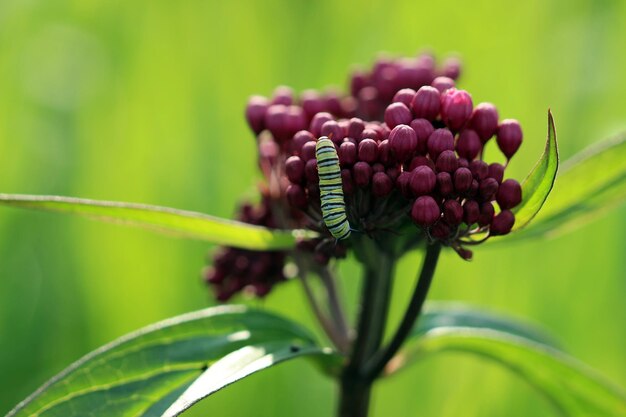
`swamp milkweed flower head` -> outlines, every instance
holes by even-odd
[[[303,242],[292,252],[258,252],[224,248],[215,255],[214,265],[205,278],[215,289],[218,299],[225,300],[248,286],[257,295],[266,295],[273,285],[284,280],[283,267],[290,254],[304,262],[325,265],[333,258],[343,257],[352,246],[351,240],[365,237],[385,241],[404,252],[423,242],[440,243],[453,249],[464,259],[470,259],[473,253],[467,248],[491,237],[510,233],[516,219],[512,211],[522,200],[521,186],[516,180],[506,178],[506,167],[521,145],[523,134],[520,124],[514,119],[500,119],[497,108],[491,103],[474,104],[470,93],[455,86],[461,70],[458,59],[449,59],[439,68],[431,54],[422,54],[416,58],[378,59],[370,71],[355,71],[350,78],[350,95],[308,90],[298,96],[288,87],[278,87],[271,98],[252,96],[246,108],[246,119],[255,136],[259,156],[258,163],[265,179],[262,189],[262,200],[259,206],[244,205],[239,217],[242,221],[270,227],[287,228],[307,228],[318,232],[321,238]],[[353,232],[349,239],[338,241],[332,237],[322,218],[316,143],[321,136],[332,141],[338,156],[346,216]],[[485,146],[494,140],[506,163],[486,161]]]

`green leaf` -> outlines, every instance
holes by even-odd
[[[556,134],[553,117],[550,111],[548,111],[548,135],[544,152],[538,162],[522,184],[522,193],[523,199],[520,205],[513,210],[516,216],[516,220],[512,232],[521,229],[528,225],[541,209],[545,202],[553,187],[559,164],[558,148]]]
[[[471,353],[505,366],[519,375],[545,395],[555,407],[565,415],[577,417],[600,416],[613,417],[626,416],[626,393],[585,365],[552,346],[543,343],[543,336],[537,337],[537,332],[514,321],[495,317],[475,319],[487,313],[474,313],[468,310],[461,315],[457,309],[440,308],[426,314],[414,331],[413,339],[395,360],[397,368],[399,363],[420,359],[432,354],[447,351]],[[461,317],[464,313],[476,317],[468,320]]]
[[[551,237],[568,231],[595,219],[610,210],[623,203],[626,199],[626,134],[622,134],[612,139],[595,145],[591,147],[565,162],[549,201],[530,226],[521,232],[512,236],[521,238],[547,236]]]
[[[244,307],[231,306],[212,308],[170,319],[128,335],[89,354],[49,381],[9,413],[7,417],[36,416],[46,417],[99,416],[160,416],[174,403],[178,405],[168,415],[176,415],[192,403],[246,376],[286,360],[307,355],[320,358],[317,363],[330,372],[340,358],[328,351],[317,347],[308,331],[293,322],[265,312],[248,310]],[[199,377],[206,386],[200,397],[193,397],[198,385],[194,383]],[[182,394],[185,404],[175,402]]]
[[[315,237],[314,233],[301,230],[274,230],[262,227],[215,217],[200,213],[156,206],[130,203],[103,201],[55,196],[20,195],[14,194],[0,194],[0,204],[24,208],[80,214],[99,220],[120,223],[147,228],[155,231],[209,242],[222,245],[254,250],[270,250],[289,249],[294,247],[298,237]]]

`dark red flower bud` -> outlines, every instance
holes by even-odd
[[[297,184],[301,182],[303,178],[304,174],[304,167],[305,165],[301,158],[297,156],[291,156],[286,160],[285,165],[285,171],[288,178],[292,183]]]
[[[405,88],[400,90],[394,95],[393,102],[399,102],[405,104],[409,109],[416,93],[413,89],[409,88]]]
[[[459,59],[455,57],[451,57],[446,59],[443,66],[443,75],[452,79],[458,79],[461,71],[461,63]]]
[[[264,121],[266,112],[269,106],[269,101],[265,97],[259,96],[252,96],[248,101],[245,114],[248,123],[250,127],[253,131],[257,135],[264,129],[265,125]]]
[[[328,112],[335,115],[340,115],[341,111],[341,100],[339,94],[335,91],[327,91],[325,95],[325,104]]]
[[[394,156],[400,161],[406,161],[412,157],[416,149],[418,141],[417,139],[416,132],[410,127],[406,125],[397,125],[391,132],[389,136],[389,143]]]
[[[289,135],[289,129],[287,111],[287,106],[280,104],[276,104],[268,107],[265,116],[264,122],[266,127],[277,141],[283,141],[288,139]]]
[[[441,97],[439,92],[436,88],[429,86],[423,86],[416,93],[411,105],[416,118],[422,118],[430,120],[434,120],[439,114],[441,102]]]
[[[488,176],[495,179],[499,184],[502,183],[505,167],[501,164],[497,163],[493,163],[489,165],[488,174]]]
[[[372,190],[374,195],[380,197],[386,196],[392,191],[393,187],[393,183],[391,179],[383,172],[377,172],[373,175],[372,182]]]
[[[461,167],[456,170],[454,174],[454,186],[455,190],[459,193],[464,193],[469,190],[472,184],[473,178],[471,171],[467,168]]]
[[[495,210],[491,202],[486,202],[480,205],[480,215],[477,223],[481,226],[486,226],[490,224],[495,214]]]
[[[289,150],[290,148],[291,153],[295,154],[300,155],[302,151],[302,148],[306,142],[313,141],[316,139],[309,131],[305,130],[301,130],[296,132],[293,137],[289,145]]]
[[[333,116],[329,113],[325,112],[321,112],[314,115],[311,121],[309,131],[313,134],[315,138],[321,137],[321,129],[323,124],[330,120],[334,120]]]
[[[346,195],[350,195],[353,193],[354,189],[354,182],[353,180],[351,171],[348,169],[342,169],[341,171],[342,183],[343,191]]]
[[[290,87],[286,86],[278,86],[274,91],[272,100],[272,104],[278,104],[282,105],[289,106],[293,104],[293,91]]]
[[[316,114],[325,110],[326,110],[325,102],[318,92],[314,90],[306,90],[301,93],[300,99],[301,105],[308,118],[310,119]]]
[[[359,70],[353,72],[350,78],[350,91],[352,96],[357,96],[360,90],[361,90],[369,85],[369,81],[368,76],[363,72]]]
[[[353,168],[353,177],[355,182],[357,186],[362,187],[366,187],[369,183],[372,176],[372,167],[366,162],[360,161],[356,162]]]
[[[460,167],[469,168],[469,163],[467,159],[463,158],[459,158],[458,161],[459,168]]]
[[[442,76],[438,76],[440,77],[437,77],[432,81],[431,86],[437,89],[440,93],[444,93],[447,90],[455,87],[455,83],[454,80],[448,77]]]
[[[424,119],[415,119],[410,123],[411,128],[415,131],[417,138],[417,153],[424,155],[427,153],[427,142],[430,135],[434,132],[434,128],[428,120]]]
[[[358,141],[365,139],[371,139],[376,140],[380,139],[380,135],[378,131],[371,128],[366,127],[362,132],[360,138],[356,138],[360,140]]]
[[[496,132],[498,128],[498,112],[495,106],[490,103],[480,103],[474,109],[471,117],[470,124],[484,143],[492,137]]]
[[[433,170],[434,171],[435,170],[435,166],[434,162],[430,159],[424,156],[417,156],[413,158],[412,159],[409,165],[409,171],[413,171],[416,168],[420,166],[427,166]]]
[[[513,119],[505,119],[499,124],[497,135],[497,142],[499,147],[505,156],[509,159],[516,153],[522,143],[523,135],[521,127],[518,121]]]
[[[450,227],[445,223],[440,221],[438,222],[432,226],[430,233],[434,238],[441,240],[445,240],[450,236],[451,232],[451,231]]]
[[[411,216],[414,222],[421,226],[431,226],[440,218],[441,214],[439,206],[433,198],[429,196],[419,196],[412,205]]]
[[[450,225],[455,226],[460,224],[463,220],[463,216],[464,212],[463,208],[460,203],[456,200],[447,200],[444,204],[443,211],[443,217],[446,222]]]
[[[465,249],[467,248],[457,247],[459,248],[455,248],[455,250],[459,256],[463,259],[467,261],[471,261],[473,256],[473,252],[471,250]]]
[[[476,179],[481,180],[485,179],[488,175],[489,169],[488,165],[483,161],[481,160],[475,160],[471,162],[470,163],[469,168],[472,173]]]
[[[437,129],[429,136],[427,144],[428,152],[430,156],[434,159],[438,157],[440,153],[446,150],[454,150],[454,137],[452,133],[446,127],[441,129]]]
[[[373,163],[372,166],[373,173],[382,172],[386,171],[384,165],[378,162],[377,163]]]
[[[381,137],[380,135],[381,140],[383,140],[388,139],[390,134],[391,130],[387,125],[388,124],[384,123],[380,125],[380,127]]]
[[[384,113],[384,121],[390,128],[394,128],[399,125],[408,125],[413,118],[412,114],[408,107],[404,103],[396,102],[389,105],[386,109]]]
[[[490,201],[494,199],[496,194],[498,191],[499,186],[496,180],[492,178],[487,178],[480,181],[479,188],[479,192],[482,198],[487,201]]]
[[[399,176],[401,172],[399,167],[395,166],[393,166],[386,169],[386,171],[387,175],[393,180],[391,181],[396,181]]]
[[[447,172],[451,173],[457,170],[458,164],[457,158],[455,152],[450,150],[446,150],[448,151],[444,151],[438,156],[436,164],[436,168],[438,172]]]
[[[470,129],[465,129],[460,132],[457,141],[456,146],[456,150],[459,155],[460,156],[470,161],[477,157],[482,149],[482,143],[478,135],[474,130]]]
[[[479,190],[479,181],[475,179],[472,182],[471,186],[467,193],[469,196],[473,197],[477,195]]]
[[[339,161],[342,166],[346,165],[350,165],[354,164],[357,160],[357,146],[353,143],[348,141],[344,141],[340,146],[338,152]]]
[[[307,200],[305,192],[303,188],[299,185],[295,184],[288,185],[286,192],[288,201],[292,207],[300,209],[305,209],[307,206]]]
[[[420,166],[411,171],[411,176],[410,187],[412,192],[417,196],[424,195],[430,193],[434,188],[436,184],[436,176],[432,169],[426,166]]]
[[[437,174],[437,188],[440,194],[444,196],[450,195],[454,192],[454,188],[452,178],[450,174],[446,172],[441,172]]]
[[[522,189],[520,185],[516,180],[512,179],[507,179],[501,184],[497,194],[497,201],[501,209],[510,209],[516,206],[521,203],[522,199]]]
[[[464,213],[464,220],[467,225],[471,225],[477,222],[480,214],[480,209],[479,205],[476,201],[472,200],[466,200],[463,205]]]
[[[384,140],[378,143],[378,158],[383,165],[388,165],[392,163],[393,163],[393,159],[391,155],[391,148],[388,140]]]
[[[410,172],[404,171],[405,172],[401,172],[397,179],[396,184],[397,186],[405,197],[409,198],[411,193],[410,187],[410,183],[411,179],[412,176]]]
[[[347,138],[348,129],[350,124],[350,121],[346,119],[342,119],[344,120],[339,120],[338,123],[342,130],[342,134],[344,138]]]
[[[322,136],[326,136],[334,142],[332,143],[341,143],[344,137],[344,132],[339,123],[333,120],[330,120],[325,122],[322,126],[320,131]]]
[[[359,91],[357,98],[359,104],[358,107],[360,113],[365,115],[365,117],[370,118],[375,116],[381,111],[379,103],[379,97],[378,90],[374,87],[368,86]]]
[[[300,155],[301,159],[306,162],[312,159],[315,159],[316,146],[316,142],[314,141],[310,141],[305,143],[302,147]]]
[[[508,234],[511,230],[515,222],[515,216],[511,211],[507,210],[503,210],[497,215],[493,219],[490,226],[490,235],[495,236]]]
[[[451,129],[456,131],[462,128],[470,118],[473,106],[470,94],[463,90],[458,90],[453,88],[445,91],[441,96],[441,116],[444,123]]]
[[[359,143],[358,148],[358,156],[359,160],[370,163],[370,164],[376,161],[378,156],[378,145],[375,140],[369,139],[364,139]]]
[[[346,96],[341,99],[341,116],[347,118],[351,118],[355,116],[358,107],[358,103],[355,97],[350,96]]]
[[[350,119],[348,127],[347,136],[351,138],[358,139],[361,137],[361,134],[365,128],[365,124],[361,119],[357,118],[354,118]]]
[[[319,179],[317,167],[317,160],[314,158],[307,161],[306,160],[305,167],[305,176],[308,182],[313,184],[317,184],[319,181]]]
[[[291,105],[287,109],[286,121],[288,134],[291,135],[295,132],[299,131],[306,128],[306,117],[302,108],[298,106]]]

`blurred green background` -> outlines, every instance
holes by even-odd
[[[258,178],[253,139],[241,115],[249,94],[269,94],[277,84],[289,84],[298,90],[336,85],[344,88],[347,71],[354,63],[369,64],[380,50],[409,55],[429,46],[440,56],[457,51],[466,64],[460,85],[472,93],[475,101],[496,102],[502,116],[520,119],[527,140],[510,168],[515,176],[524,177],[544,147],[547,107],[554,111],[563,158],[626,127],[626,24],[626,1],[533,0],[521,2],[458,1],[419,3],[415,1],[175,1],[1,0],[0,5],[0,192],[57,194],[158,204],[229,216],[243,194],[249,194]],[[92,349],[140,326],[213,303],[199,277],[208,245],[70,217],[1,208],[0,213],[0,414],[4,413],[51,376]],[[433,298],[467,301],[539,322],[556,335],[571,353],[626,387],[626,223],[624,206],[592,224],[560,238],[478,250],[471,264],[446,253],[432,291]],[[502,416],[553,415],[550,406],[525,383],[491,363],[458,354],[447,354],[424,362],[376,387],[373,416]],[[335,386],[306,363],[289,363],[250,378],[217,394],[189,415],[330,416],[335,406]],[[314,323],[296,282],[281,286],[259,305],[285,313],[306,324]],[[395,290],[400,295],[408,291],[420,258],[417,254],[402,262]],[[353,264],[344,268],[343,287],[354,292],[359,280]],[[402,296],[393,306],[396,319],[402,307]]]

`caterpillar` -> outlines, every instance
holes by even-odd
[[[333,142],[327,137],[320,137],[316,144],[316,157],[319,176],[319,185],[320,191],[322,216],[325,224],[332,236],[339,240],[347,239],[351,233],[351,228],[347,218],[342,183],[341,173],[338,156]]]

